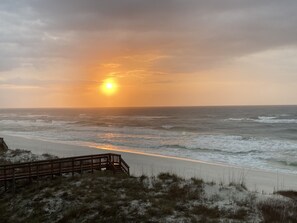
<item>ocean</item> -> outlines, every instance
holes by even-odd
[[[222,163],[235,166],[275,171],[287,173],[297,173],[297,106],[235,106],[233,107],[194,107],[110,108],[78,109],[0,109],[0,134],[36,139],[73,145],[80,145],[92,147],[135,151],[145,153],[156,154],[200,160],[215,163]]]

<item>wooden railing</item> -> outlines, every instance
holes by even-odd
[[[60,175],[64,173],[70,173],[73,175],[76,173],[82,173],[86,171],[103,170],[111,170],[115,172],[123,172],[129,175],[129,167],[126,162],[122,159],[121,155],[109,153],[107,154],[91,155],[63,158],[30,162],[21,163],[4,165],[0,165],[0,185],[4,186],[6,191],[8,183],[12,183],[14,187],[17,180],[29,179],[27,180],[39,179],[40,177],[49,176],[53,178],[56,175]]]

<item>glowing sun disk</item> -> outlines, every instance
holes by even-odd
[[[110,79],[106,79],[108,80],[105,80],[101,86],[101,88],[102,92],[106,95],[112,95],[112,94],[116,93],[117,89],[117,85],[114,80]]]

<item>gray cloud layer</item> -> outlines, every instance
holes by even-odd
[[[297,7],[297,2],[292,0],[248,0],[123,0],[31,0],[3,0],[0,4],[0,72],[29,64],[36,66],[41,66],[53,60],[70,60],[86,57],[89,53],[104,58],[104,54],[110,51],[117,51],[121,56],[153,52],[157,51],[161,54],[168,56],[156,61],[150,69],[162,72],[191,72],[204,68],[208,68],[235,58],[253,53],[285,46],[297,46],[297,15],[295,11]]]

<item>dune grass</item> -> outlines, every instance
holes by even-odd
[[[8,192],[0,195],[0,222],[131,222],[268,222],[276,222],[293,223],[297,222],[297,191],[279,191],[272,195],[265,195],[248,191],[243,177],[226,185],[222,183],[218,185],[213,182],[205,182],[199,178],[184,179],[174,174],[164,173],[151,177],[143,175],[138,177],[112,173],[108,171],[95,171],[95,173],[78,174],[74,176],[66,175],[52,179],[46,178],[32,183],[24,182],[18,182],[16,193]],[[28,159],[37,158],[20,150],[6,152],[7,157],[11,158],[26,155]],[[47,153],[43,158],[52,158]]]
[[[296,200],[280,199],[283,201],[267,199],[259,202],[256,195],[241,188],[236,185],[227,185],[223,187],[219,185],[205,183],[200,179],[194,178],[187,180],[181,178],[174,174],[162,173],[155,177],[142,176],[138,177],[128,176],[119,174],[115,175],[107,171],[91,173],[82,175],[58,177],[53,180],[46,180],[25,185],[17,190],[16,194],[8,193],[2,194],[0,201],[0,222],[127,222],[243,222],[296,222]],[[279,194],[288,194],[284,191]]]

